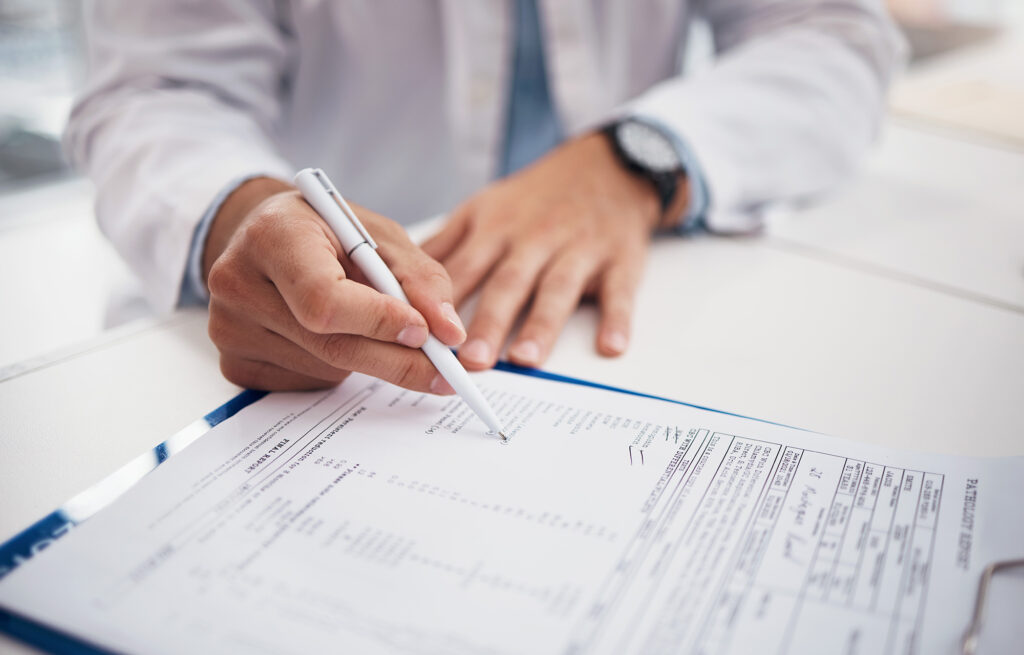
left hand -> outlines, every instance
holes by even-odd
[[[596,296],[601,315],[596,342],[597,351],[609,357],[623,353],[629,344],[633,303],[650,238],[661,218],[660,204],[652,184],[626,171],[618,161],[606,137],[595,132],[567,142],[531,166],[478,192],[458,208],[443,229],[423,245],[424,251],[445,265],[452,279],[456,304],[482,285],[481,299],[458,357],[468,369],[478,370],[493,367],[518,315],[532,298],[526,319],[507,353],[512,362],[533,367],[543,364],[567,320],[585,295]],[[682,184],[676,196],[687,195]]]

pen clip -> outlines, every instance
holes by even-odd
[[[371,248],[376,250],[378,246],[356,215],[322,170],[318,168],[312,171],[314,176],[329,195],[338,205],[342,212]]]

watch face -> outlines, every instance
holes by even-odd
[[[641,122],[631,120],[627,120],[618,125],[616,132],[616,137],[623,151],[638,164],[648,170],[659,173],[677,171],[681,164],[679,157],[670,140],[657,129]]]

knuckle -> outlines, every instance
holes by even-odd
[[[429,273],[426,279],[429,286],[436,293],[444,297],[449,297],[453,292],[453,283],[450,277],[442,267],[440,270]]]
[[[492,282],[495,287],[502,290],[508,290],[520,288],[527,285],[532,281],[529,273],[521,262],[512,262],[498,269],[492,278]]]
[[[373,336],[382,335],[386,333],[389,321],[386,311],[380,311],[372,318],[372,324],[370,328],[370,335]]]
[[[556,317],[546,312],[539,312],[530,317],[527,325],[524,325],[522,332],[528,334],[532,337],[546,339],[560,330],[560,323]]]
[[[253,367],[238,358],[222,354],[220,358],[220,369],[224,377],[230,382],[239,386],[249,388],[257,386],[257,382]]]
[[[428,257],[419,265],[417,278],[424,280],[431,286],[446,286],[451,284],[451,279],[449,273],[442,264]]]
[[[397,331],[394,327],[402,322],[402,312],[392,303],[388,302],[382,297],[373,312],[373,316],[371,324],[371,336],[386,339],[390,339],[396,336]]]
[[[491,267],[492,263],[488,253],[483,252],[475,248],[467,247],[453,257],[448,263],[447,272],[454,279],[471,277],[476,278],[480,276]]]
[[[342,382],[350,376],[351,371],[345,370],[338,370],[333,372],[334,373],[329,382],[336,384]]]
[[[439,264],[418,266],[412,274],[403,279],[402,284],[410,298],[415,301],[428,302],[436,300],[442,297],[449,297],[452,293],[452,281],[443,267]]]
[[[395,383],[405,388],[418,389],[425,388],[425,372],[420,357],[416,356],[410,356],[403,359],[398,365],[396,369],[396,374]]]
[[[224,254],[213,263],[208,275],[207,284],[211,297],[234,298],[241,296],[244,281],[243,276],[239,275],[236,260],[229,254]]]
[[[607,298],[604,303],[604,314],[611,320],[624,320],[628,319],[632,312],[632,299],[628,295],[622,294],[617,294]]]
[[[477,313],[469,330],[470,334],[467,340],[471,340],[475,338],[483,338],[490,341],[497,341],[505,332],[505,328],[509,321],[505,321],[498,313],[488,309],[487,310],[481,309]]]
[[[574,205],[563,205],[556,208],[538,222],[534,236],[557,242],[587,240],[592,239],[594,232],[594,221],[586,219],[589,213],[587,207],[578,207]]]
[[[354,350],[354,339],[349,335],[339,334],[335,334],[322,338],[319,349],[322,354],[322,359],[335,368],[345,370],[351,370],[358,367],[352,365],[355,363]]]
[[[322,334],[329,331],[333,321],[334,312],[330,302],[330,293],[326,285],[319,281],[311,281],[302,284],[298,287],[296,300],[297,304],[296,318],[303,327],[313,332]]]
[[[385,231],[389,237],[403,240],[401,241],[411,243],[407,237],[407,233],[402,225],[396,221],[392,219],[384,217],[382,220],[382,224]]]
[[[635,284],[633,275],[620,274],[618,275],[610,276],[606,284],[609,297],[614,300],[618,300],[631,301],[635,293]]]
[[[222,316],[221,312],[215,309],[211,303],[210,316],[207,328],[207,332],[210,339],[218,348],[224,348],[229,344],[232,332],[230,321]]]
[[[391,243],[401,241],[407,241],[404,228],[397,222],[391,219],[368,211],[364,209],[357,213],[372,225],[372,232],[377,239]]]
[[[545,277],[544,284],[545,291],[556,294],[564,294],[573,292],[580,286],[579,277],[575,272],[564,268],[555,268],[548,273]]]
[[[583,237],[580,233],[570,233],[565,227],[554,224],[558,222],[545,219],[536,225],[527,233],[521,236],[522,247],[526,250],[536,251],[548,249],[553,244],[560,244],[570,241],[576,241]]]
[[[271,207],[265,206],[258,209],[252,217],[246,222],[241,230],[240,239],[245,249],[257,252],[266,252],[276,239],[276,234],[280,221],[280,212]]]

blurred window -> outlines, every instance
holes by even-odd
[[[21,188],[27,183],[41,182],[68,175],[69,169],[61,151],[59,139],[69,111],[74,87],[81,70],[82,54],[78,0],[0,0],[0,192]]]

